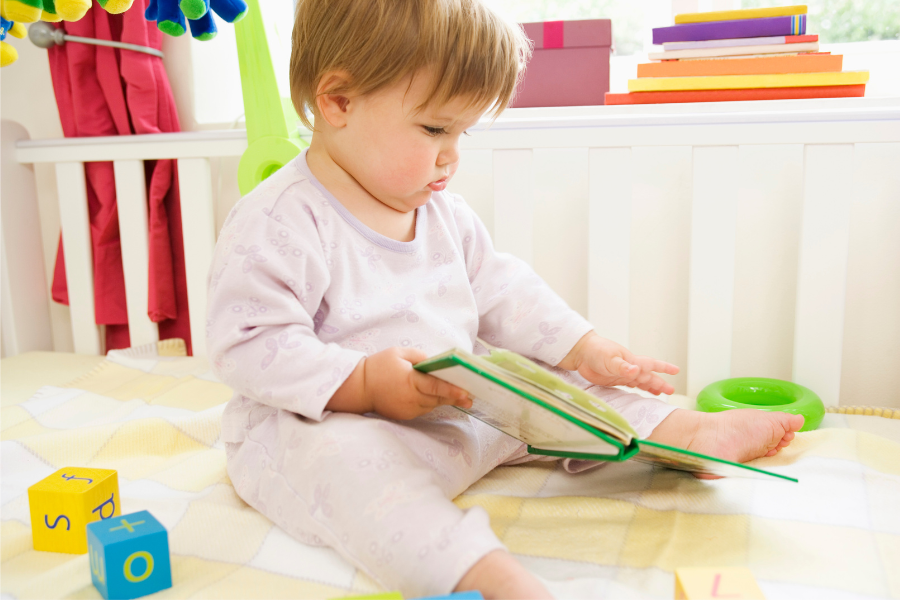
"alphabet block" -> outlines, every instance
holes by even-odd
[[[113,470],[73,467],[65,467],[30,487],[28,491],[34,550],[82,554],[87,553],[86,525],[93,521],[108,519],[121,513],[117,473]]]
[[[727,568],[683,568],[675,570],[675,600],[706,600],[718,598],[757,600],[766,600],[749,569],[741,567],[731,567]]]
[[[88,550],[93,584],[107,600],[116,599],[126,600],[154,593],[172,586],[170,558],[167,531],[147,510],[87,524]]]

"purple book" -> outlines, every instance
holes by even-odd
[[[671,42],[715,40],[724,39],[792,35],[805,35],[806,23],[806,14],[799,15],[725,21],[717,21],[683,24],[653,29],[653,44],[661,44]]]

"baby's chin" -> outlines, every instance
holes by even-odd
[[[401,196],[375,196],[379,201],[393,209],[399,212],[406,213],[413,211],[426,204],[431,198],[433,192],[430,189],[426,188],[417,192]]]

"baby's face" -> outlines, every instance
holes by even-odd
[[[408,212],[426,203],[434,191],[443,191],[459,165],[459,140],[466,130],[477,123],[485,109],[467,107],[465,98],[458,98],[442,106],[426,106],[422,111],[416,111],[428,92],[428,77],[414,77],[392,87],[350,100],[356,104],[348,116],[347,126],[342,133],[341,166],[377,200],[401,212]]]

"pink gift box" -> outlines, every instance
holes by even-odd
[[[605,93],[609,91],[609,60],[612,41],[611,21],[606,18],[593,20],[553,21],[523,24],[524,31],[534,44],[534,51],[512,105],[516,107],[603,105]]]

